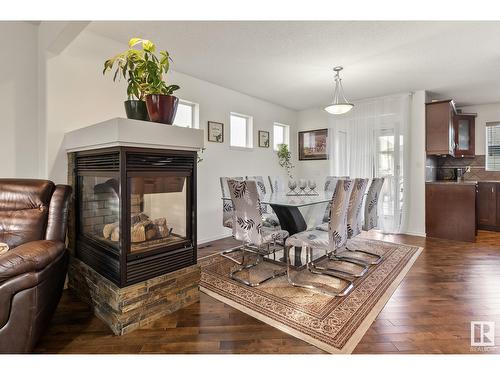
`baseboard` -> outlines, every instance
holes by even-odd
[[[414,236],[425,237],[426,237],[426,233],[418,232],[413,232],[407,231],[403,233],[405,234]]]
[[[217,240],[223,239],[231,236],[230,232],[229,234],[220,234],[216,236],[208,238],[203,239],[199,239],[197,242],[198,247],[199,246],[203,244]]]

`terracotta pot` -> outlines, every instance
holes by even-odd
[[[148,117],[147,107],[145,102],[141,100],[128,100],[124,102],[126,113],[128,119],[132,119],[145,121],[149,121],[149,115]]]
[[[177,109],[179,99],[176,96],[157,94],[146,95],[146,103],[150,121],[167,124],[171,125],[174,121]]]

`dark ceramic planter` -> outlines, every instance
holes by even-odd
[[[176,96],[157,94],[146,95],[146,101],[148,113],[151,121],[171,125],[174,121],[177,109],[179,99]]]
[[[128,100],[124,102],[126,113],[128,119],[132,119],[145,121],[149,121],[149,117],[147,109],[146,102],[139,100]]]

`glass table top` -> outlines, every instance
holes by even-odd
[[[260,199],[261,203],[272,205],[294,207],[300,207],[329,202],[332,198],[333,192],[329,191],[321,191],[316,195],[289,195],[286,193],[275,193],[262,195]],[[223,200],[231,200],[231,197],[224,197]]]

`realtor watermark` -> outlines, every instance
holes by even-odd
[[[489,321],[470,321],[470,339],[471,351],[491,351],[495,349],[495,322]]]

